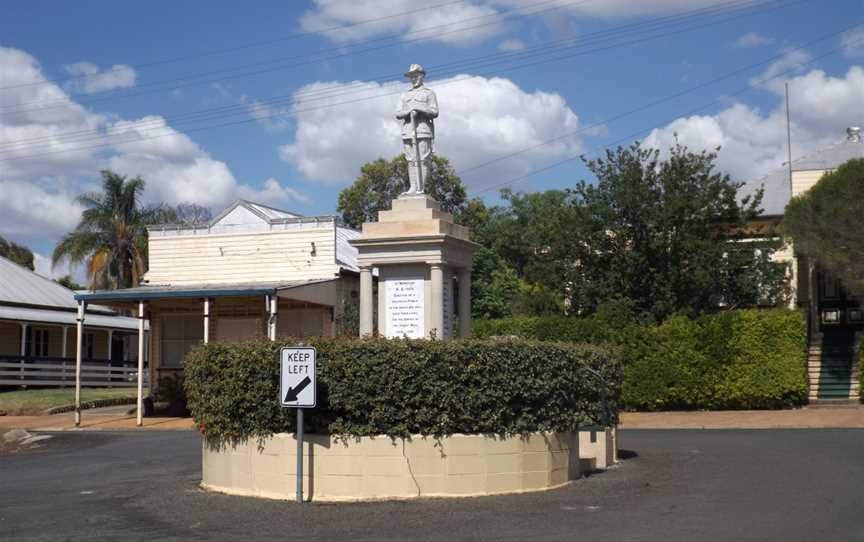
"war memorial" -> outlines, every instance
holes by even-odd
[[[306,500],[325,501],[468,496],[526,492],[559,487],[580,476],[583,470],[601,469],[616,461],[613,429],[601,427],[579,431],[573,405],[564,407],[557,421],[546,424],[541,415],[531,423],[559,430],[528,431],[511,429],[518,426],[522,397],[518,389],[503,407],[513,411],[506,428],[468,434],[442,429],[430,430],[441,435],[343,434],[314,433],[299,437],[303,455],[298,462],[298,435],[286,432],[241,438],[227,430],[219,440],[208,437],[206,419],[199,420],[204,434],[202,487],[223,493],[279,499],[294,499],[296,486]],[[396,115],[409,168],[409,186],[376,221],[363,224],[361,234],[349,242],[356,248],[360,278],[359,301],[359,334],[354,351],[368,357],[390,339],[396,343],[390,360],[426,348],[432,358],[447,356],[451,338],[467,339],[471,333],[471,262],[478,245],[470,240],[470,230],[457,224],[423,189],[434,151],[435,121],[440,111],[434,91],[424,86],[425,70],[415,63],[406,74],[413,86],[402,96]],[[491,384],[488,389],[470,390],[471,368],[496,373],[496,366],[468,360],[464,365],[445,366],[456,389],[445,390],[453,400],[439,406],[443,413],[460,411],[460,395],[481,394],[472,401],[489,402],[482,394],[492,395],[505,384]],[[525,392],[525,409],[543,410],[559,400],[554,394],[571,395],[565,381],[562,390],[536,390],[537,400]],[[387,376],[371,375],[376,360],[356,359],[340,366],[344,375],[356,375],[356,364],[369,366],[369,380],[359,377],[372,391],[372,381],[394,386]],[[350,384],[342,383],[332,367],[327,370],[331,403],[357,394]],[[400,416],[400,406],[360,407],[367,422],[361,432],[388,416]],[[402,386],[432,386],[437,368],[411,367],[415,379],[405,378]],[[502,340],[488,347],[507,364],[509,356],[520,357],[519,347]],[[547,369],[527,358],[512,361],[516,371],[559,371],[551,362]],[[570,386],[576,388],[572,360],[564,360],[561,378],[573,377]],[[474,345],[454,347],[452,357],[464,356]],[[341,348],[320,343],[325,358]],[[410,390],[396,390],[409,404],[414,402]],[[194,376],[199,373],[194,358],[186,371]],[[359,397],[357,405],[374,399]]]

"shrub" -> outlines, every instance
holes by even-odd
[[[713,375],[709,369],[710,361],[702,346],[704,340],[698,323],[683,316],[676,316],[649,331],[649,347],[642,352],[640,357],[625,366],[625,384],[622,393],[622,402],[629,408],[644,410],[660,410],[674,408],[695,408],[706,403],[713,389]]]
[[[760,409],[788,407],[804,403],[807,395],[806,358],[806,324],[801,312],[781,309],[746,309],[707,315],[694,319],[676,316],[656,326],[640,324],[630,319],[617,320],[610,315],[579,318],[562,316],[518,318],[475,322],[475,334],[482,336],[506,335],[543,340],[581,341],[599,345],[615,345],[620,350],[624,368],[622,403],[625,408],[637,410],[688,409]]]
[[[786,310],[740,310],[707,318],[703,325],[709,330],[714,329],[710,337],[727,356],[717,355],[719,376],[711,408],[747,409],[765,409],[786,407],[803,404],[807,397],[806,353],[807,345],[805,320],[801,312]]]
[[[173,375],[160,377],[155,390],[154,398],[156,402],[161,403],[159,406],[160,414],[171,416],[187,416],[189,413],[187,406],[187,401],[184,389],[183,377],[178,374],[171,374]]]
[[[307,411],[305,419],[310,431],[352,436],[385,435],[396,437],[414,434],[440,436],[457,433],[510,435],[538,431],[569,431],[582,424],[609,424],[617,413],[622,368],[614,350],[600,347],[519,340],[486,341],[476,340],[439,341],[314,339],[305,342],[318,349],[318,408]],[[239,343],[211,343],[197,347],[185,359],[185,383],[189,407],[193,417],[209,441],[260,439],[277,432],[294,431],[295,412],[279,407],[279,347],[297,343],[256,341]]]

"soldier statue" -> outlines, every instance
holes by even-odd
[[[425,190],[424,182],[427,177],[434,148],[434,120],[439,114],[437,98],[434,92],[422,85],[426,74],[422,66],[418,64],[412,64],[405,76],[411,80],[412,88],[401,96],[400,106],[395,117],[402,122],[401,133],[404,152],[409,163],[409,174],[410,188],[402,195],[423,195]]]

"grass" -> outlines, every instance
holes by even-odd
[[[36,389],[5,391],[0,391],[0,412],[4,412],[8,415],[38,415],[50,408],[73,404],[75,396],[74,388],[65,388],[61,389]],[[107,399],[136,397],[136,390],[132,388],[115,388],[111,389],[87,388],[81,390],[81,402]]]

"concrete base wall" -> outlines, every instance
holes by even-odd
[[[617,451],[617,431],[615,427],[607,428],[595,427],[597,428],[583,429],[579,430],[579,442],[580,458],[583,462],[582,472],[598,470],[604,470],[618,462]]]
[[[332,501],[469,496],[527,492],[558,487],[580,476],[579,439],[577,433],[538,433],[525,437],[502,438],[478,435],[455,435],[438,440],[432,438],[392,439],[385,437],[365,437],[344,441],[325,435],[308,435],[304,443],[304,495],[315,500]],[[217,450],[204,444],[202,487],[230,494],[280,499],[295,499],[297,444],[293,434],[276,434],[260,444],[254,441]]]

